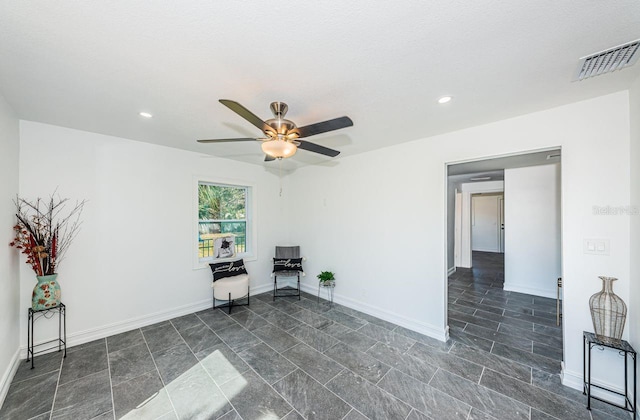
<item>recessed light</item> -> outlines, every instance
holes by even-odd
[[[484,181],[489,180],[492,178],[489,176],[485,177],[475,177],[469,179],[472,181]]]
[[[139,115],[146,118],[151,118],[154,116],[150,113],[146,112],[140,112]]]
[[[449,102],[453,99],[452,98],[451,96],[444,96],[438,99],[438,101],[439,104],[444,104]]]

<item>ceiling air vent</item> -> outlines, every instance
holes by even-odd
[[[637,60],[640,54],[639,48],[640,46],[640,39],[632,42],[622,45],[581,58],[574,80],[581,80],[617,70],[633,65]]]

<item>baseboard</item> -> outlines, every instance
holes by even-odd
[[[448,328],[439,328],[433,325],[425,323],[401,316],[395,313],[349,298],[342,296],[338,294],[334,294],[334,302],[378,318],[401,326],[416,332],[423,334],[441,341],[446,342],[448,338]],[[301,289],[306,292],[315,295],[317,294],[317,286],[301,283]]]
[[[6,369],[0,381],[0,408],[4,403],[4,401],[7,395],[12,381],[18,368],[20,360],[20,348],[17,348]]]
[[[455,266],[454,266],[448,269],[447,277],[448,276],[450,276],[456,272],[457,267]]]
[[[557,289],[544,289],[527,286],[528,285],[509,283],[505,282],[503,288],[506,291],[510,291],[522,293],[537,296],[555,299],[557,298]]]
[[[212,298],[208,297],[207,299],[194,303],[134,318],[82,331],[72,333],[67,335],[67,346],[71,347],[124,332],[143,327],[174,318],[207,309],[212,307]],[[251,288],[250,295],[255,295],[272,290],[272,285],[266,284]],[[20,353],[20,358],[25,359],[27,355],[27,351],[26,346],[22,346],[19,351]],[[45,338],[39,342],[45,342],[51,340],[51,338]]]
[[[562,367],[561,378],[562,384],[582,392],[583,390],[583,377],[582,372],[574,372],[566,370],[563,362]],[[592,387],[592,395],[609,400],[615,403],[623,405],[624,401],[622,397],[594,387]],[[596,379],[592,379],[592,383],[612,390],[617,392],[624,393],[624,388]]]

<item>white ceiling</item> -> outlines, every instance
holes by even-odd
[[[640,4],[637,0],[513,1],[431,1],[425,0],[369,1],[257,1],[216,2],[208,0],[116,0],[103,2],[87,0],[7,0],[0,2],[0,92],[21,118],[133,139],[271,166],[278,162],[263,163],[259,143],[196,144],[197,138],[251,137],[260,135],[257,129],[217,102],[221,98],[236,100],[264,119],[270,118],[269,103],[277,100],[289,103],[289,118],[300,126],[344,115],[352,117],[354,127],[309,138],[313,142],[342,151],[341,157],[626,89],[640,74],[640,65],[580,82],[571,82],[579,57],[640,38]],[[295,157],[282,162],[284,169],[325,162],[330,159],[301,150]],[[455,100],[443,106],[435,102],[441,95],[453,95]],[[154,113],[149,121],[138,116],[139,110]]]

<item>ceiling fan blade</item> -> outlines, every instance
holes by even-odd
[[[321,146],[317,144],[302,140],[297,140],[299,143],[298,148],[309,151],[332,157],[334,157],[340,154],[340,151]]]
[[[237,102],[232,100],[220,99],[219,102],[226,106],[233,111],[262,131],[265,131],[266,128],[269,127],[265,122],[246,108]]]
[[[265,156],[264,161],[267,162],[276,160],[275,158],[269,155],[264,154],[266,155]]]
[[[249,141],[255,141],[258,139],[254,138],[232,138],[228,139],[205,139],[197,140],[197,142],[202,143],[209,143],[224,142],[228,142]]]
[[[304,138],[322,133],[340,129],[348,127],[353,126],[353,121],[349,117],[345,116],[330,120],[301,127],[296,128],[300,134],[299,138]]]

